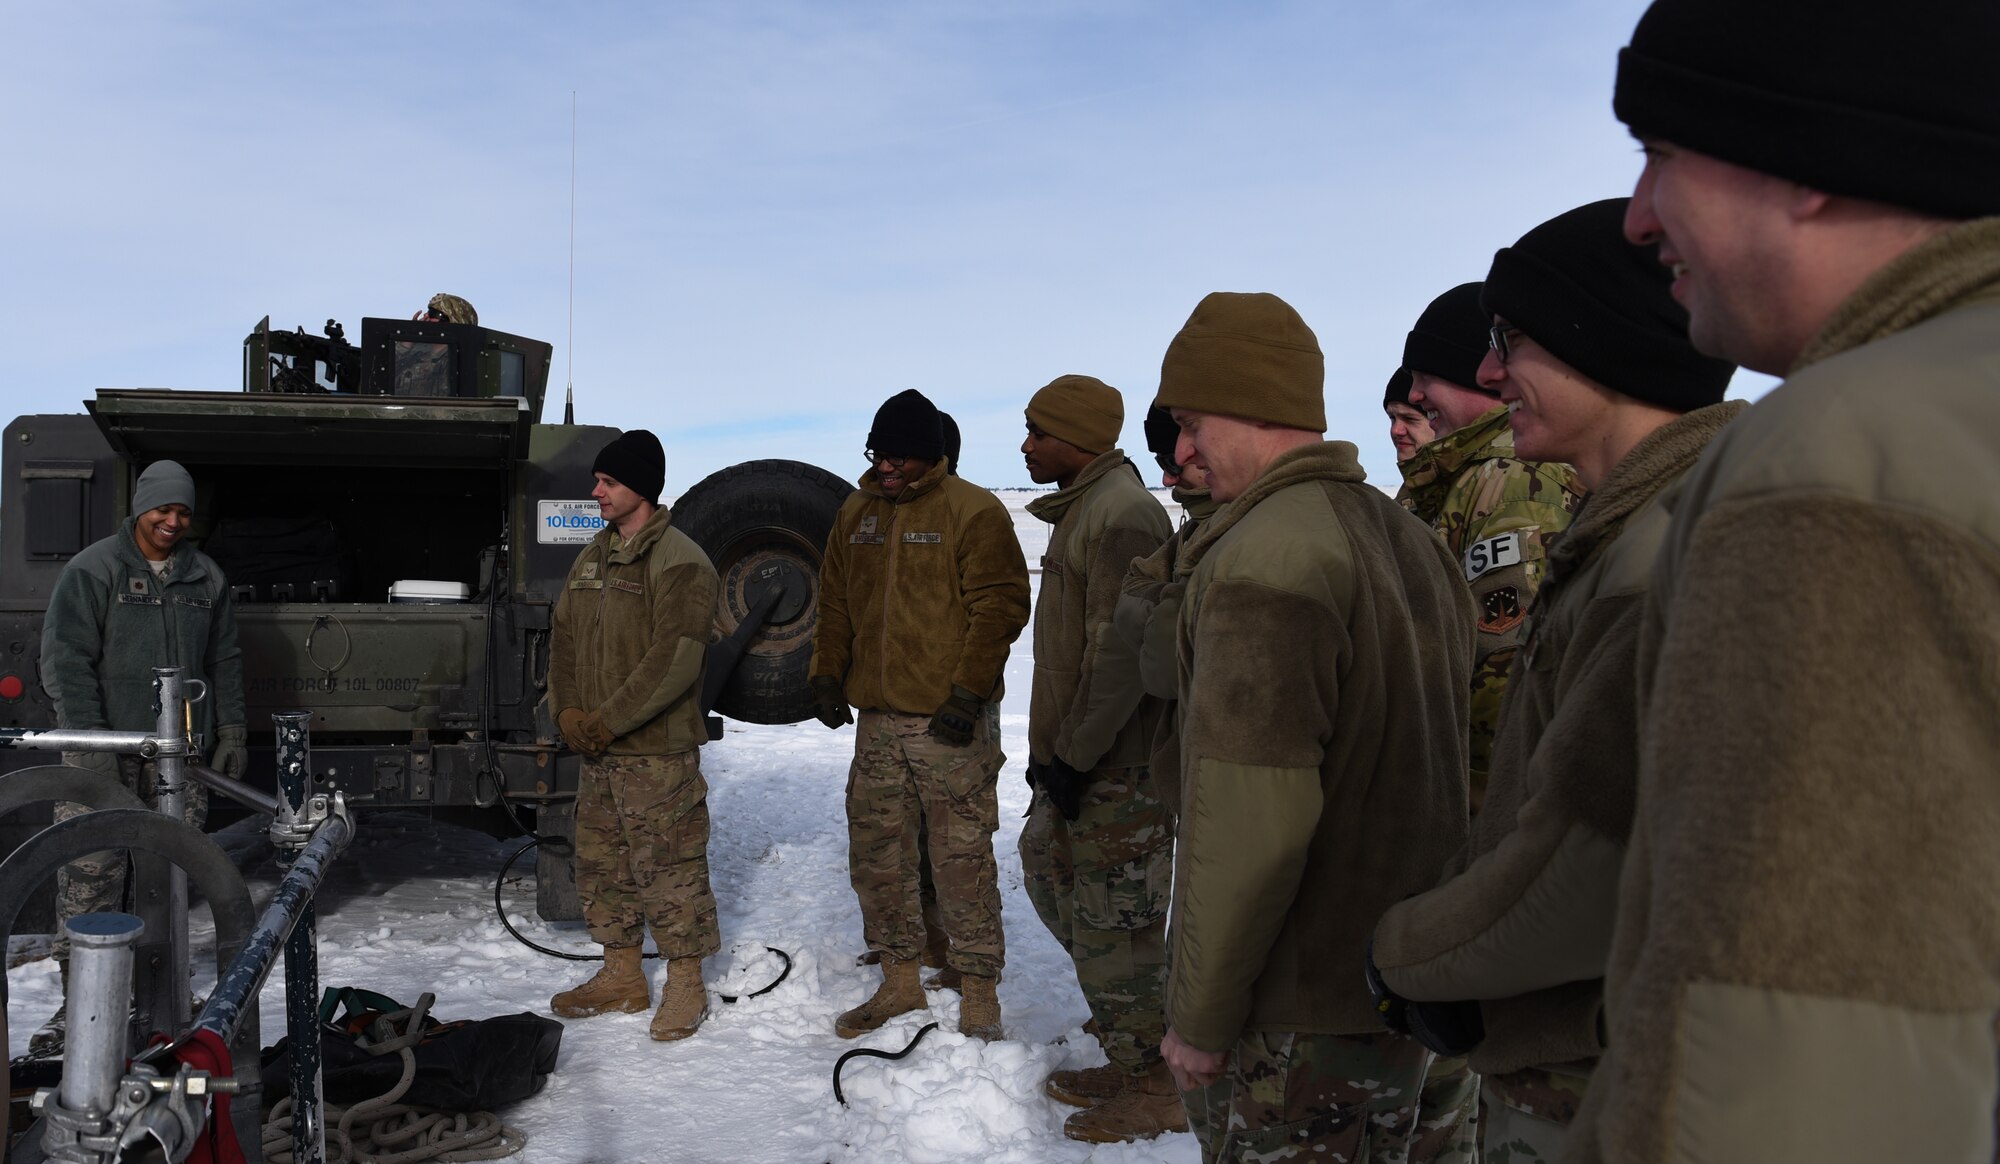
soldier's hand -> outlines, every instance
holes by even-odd
[[[854,722],[846,700],[842,681],[834,676],[823,675],[812,678],[809,684],[816,716],[828,729],[835,729]]]
[[[588,714],[580,708],[570,707],[562,710],[557,717],[558,728],[564,740],[572,750],[585,755],[594,757],[601,749],[594,747],[583,731],[582,726]]]
[[[1162,1057],[1168,1065],[1178,1088],[1187,1091],[1208,1086],[1219,1080],[1226,1069],[1228,1052],[1207,1052],[1189,1045],[1171,1025],[1166,1031],[1161,1044]]]
[[[239,781],[246,778],[248,761],[247,730],[244,724],[223,725],[217,729],[217,745],[213,755],[214,768],[223,775]]]
[[[584,716],[577,726],[577,730],[587,748],[587,754],[593,757],[603,754],[616,737],[605,724],[599,712],[591,711]]]
[[[937,710],[931,719],[928,730],[933,737],[952,747],[965,747],[972,742],[975,726],[984,713],[985,701],[963,687],[953,685],[949,698]]]
[[[1040,786],[1066,821],[1075,822],[1079,817],[1084,796],[1091,782],[1090,774],[1078,771],[1057,755],[1042,771],[1043,782]]]

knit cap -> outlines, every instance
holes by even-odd
[[[1425,309],[1407,336],[1402,360],[1406,370],[1432,375],[1467,390],[1486,392],[1478,383],[1477,371],[1489,348],[1490,314],[1480,306],[1480,282],[1459,284],[1435,298]]]
[[[1828,193],[1864,198],[1957,220],[2000,213],[2000,105],[1992,82],[1993,52],[2000,43],[2000,4],[1985,0],[1656,0],[1638,22],[1630,44],[1619,55],[1613,110],[1638,136],[1656,138]]]
[[[1387,381],[1383,403],[1385,407],[1392,404],[1410,405],[1410,394],[1413,378],[1408,368],[1399,368]]]
[[[182,465],[172,460],[161,460],[151,464],[141,473],[135,484],[131,500],[133,514],[142,514],[165,505],[174,504],[182,505],[193,511],[197,499],[192,477]]]
[[[592,474],[602,473],[656,505],[664,484],[664,451],[657,437],[648,430],[639,429],[625,432],[604,447],[593,462]]]
[[[951,475],[957,475],[962,445],[962,434],[954,418],[948,413],[940,411],[939,416],[944,447],[944,456],[947,462],[947,472]]]
[[[1324,402],[1324,358],[1313,332],[1289,304],[1273,294],[1215,292],[1204,297],[1170,344],[1163,361],[1157,404],[1166,409],[1181,408],[1264,421],[1281,426],[1323,433],[1326,429]]]
[[[1722,400],[1735,365],[1699,353],[1688,340],[1688,313],[1671,296],[1672,273],[1658,262],[1651,248],[1632,245],[1622,233],[1629,198],[1600,200],[1566,212],[1530,230],[1514,246],[1498,251],[1482,290],[1482,310],[1519,329],[1575,371],[1616,392],[1683,413]]]
[[[941,413],[929,399],[915,389],[909,389],[889,398],[877,411],[867,439],[868,448],[881,455],[914,457],[934,461],[944,457],[946,449]]]
[[[1147,446],[1164,472],[1176,473],[1180,467],[1176,455],[1180,429],[1173,419],[1170,412],[1154,403],[1148,409],[1143,424]]]
[[[1117,390],[1093,377],[1064,374],[1035,393],[1025,410],[1026,417],[1037,428],[1086,452],[1101,454],[1117,447],[1124,419],[1122,397]]]

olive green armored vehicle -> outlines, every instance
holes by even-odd
[[[37,666],[49,592],[70,555],[119,528],[135,477],[155,459],[179,460],[198,482],[195,536],[228,576],[244,657],[253,781],[270,784],[271,712],[312,712],[314,784],[361,808],[487,810],[534,822],[543,836],[568,836],[579,761],[561,742],[545,698],[551,612],[573,557],[601,526],[589,466],[618,429],[541,421],[552,350],[546,343],[471,324],[364,318],[357,345],[331,320],[319,335],[271,330],[267,316],[245,340],[241,391],[100,389],[81,414],[22,415],[6,427],[0,469],[0,727],[54,727]],[[708,552],[723,581],[703,706],[747,723],[797,722],[812,712],[805,682],[823,542],[850,485],[822,469],[789,460],[733,465],[686,490],[674,504],[674,522]],[[563,845],[543,845],[538,856],[543,916],[575,917]],[[42,822],[0,821],[0,852],[9,851]],[[30,753],[0,752],[0,772],[41,762]],[[633,419],[665,429],[666,417]]]

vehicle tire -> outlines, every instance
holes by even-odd
[[[814,710],[807,681],[819,595],[819,573],[826,541],[840,507],[855,489],[849,482],[815,466],[796,461],[772,459],[747,462],[718,471],[691,487],[673,506],[672,524],[702,547],[719,574],[718,630],[727,636],[749,611],[751,583],[760,571],[774,564],[785,565],[807,581],[808,591],[804,604],[778,611],[750,643],[744,657],[724,685],[713,709],[721,715],[748,723],[795,723],[811,717]]]

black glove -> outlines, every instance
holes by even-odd
[[[931,719],[928,730],[933,737],[950,746],[963,747],[971,744],[975,727],[985,708],[985,701],[963,687],[954,685],[948,698],[936,711]]]
[[[809,685],[814,706],[814,714],[828,729],[835,729],[854,722],[844,695],[844,686],[841,680],[830,675],[811,678]]]
[[[1083,797],[1091,782],[1089,773],[1080,773],[1058,756],[1041,769],[1041,788],[1066,821],[1075,822],[1080,814]]]
[[[1366,947],[1365,970],[1368,989],[1386,1026],[1392,1031],[1415,1038],[1419,1043],[1440,1056],[1455,1057],[1465,1055],[1484,1039],[1483,1014],[1478,1001],[1434,1002],[1407,1000],[1398,995],[1387,985],[1373,959],[1372,938]]]

